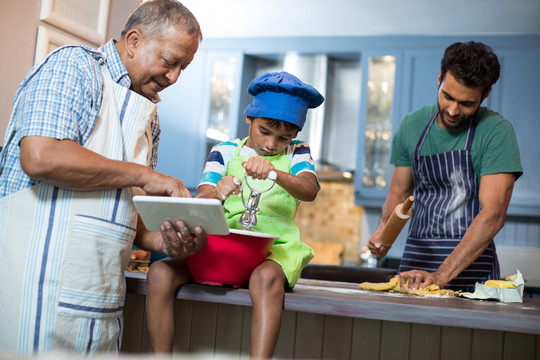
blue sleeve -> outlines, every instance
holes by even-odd
[[[288,153],[290,154],[291,166],[291,174],[296,175],[300,173],[305,171],[310,172],[316,174],[315,169],[314,161],[311,155],[310,150],[308,143],[298,140],[294,140],[290,143]]]
[[[199,186],[202,185],[211,185],[216,186],[221,178],[226,175],[227,166],[238,145],[237,143],[230,141],[215,145],[210,152],[208,156]]]

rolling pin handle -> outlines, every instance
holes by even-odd
[[[411,208],[414,201],[414,197],[413,196],[409,196],[403,204],[401,208],[402,215],[403,214],[407,214],[410,209]]]
[[[403,204],[398,204],[391,215],[384,227],[380,236],[380,241],[384,246],[388,247],[392,246],[393,243],[410,217],[412,213],[411,207],[414,200],[414,196],[409,196]]]

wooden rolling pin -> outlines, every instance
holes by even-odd
[[[409,196],[405,202],[397,205],[389,219],[385,225],[381,234],[380,240],[383,245],[387,247],[391,246],[399,234],[410,217],[412,213],[411,207],[414,201],[414,196]]]

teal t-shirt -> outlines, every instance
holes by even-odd
[[[472,147],[472,163],[478,182],[483,175],[501,173],[515,173],[517,179],[523,172],[517,140],[511,123],[499,114],[484,107],[479,107],[479,119]],[[407,115],[400,124],[393,138],[390,163],[397,166],[412,166],[415,148],[422,132],[437,109],[437,105],[431,105],[419,109]],[[449,131],[441,127],[434,121],[420,150],[420,155],[430,155],[464,149],[467,135],[468,127]]]

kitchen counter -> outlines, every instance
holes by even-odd
[[[540,298],[540,280],[526,280],[525,283],[524,292],[524,296],[531,297]]]
[[[540,298],[524,298],[523,303],[508,303],[474,300],[457,297],[424,297],[406,294],[361,290],[356,283],[352,283],[307,279],[300,279],[292,292],[285,294],[284,310],[348,317],[446,326],[503,331],[540,335]],[[223,304],[251,306],[248,290],[198,284],[187,284],[178,289],[177,298],[181,299]],[[139,294],[146,294],[146,273],[126,272],[127,288],[128,293]]]

